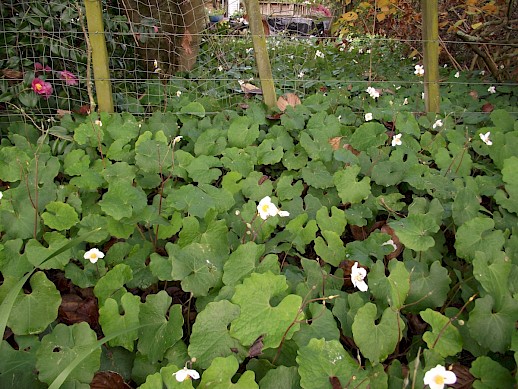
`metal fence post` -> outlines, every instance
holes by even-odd
[[[92,52],[92,61],[95,85],[99,111],[112,113],[114,110],[109,68],[109,63],[104,32],[101,2],[100,0],[85,0],[85,7],[90,45]]]

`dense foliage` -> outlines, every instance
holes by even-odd
[[[16,15],[11,1],[0,4],[5,29],[26,31],[23,43],[4,33],[1,90],[2,110],[17,109],[0,125],[0,330],[4,335],[0,347],[0,388],[261,388],[393,388],[429,386],[436,378],[468,388],[509,388],[515,386],[518,357],[518,179],[518,94],[515,86],[498,83],[484,70],[472,72],[441,68],[441,114],[424,114],[422,69],[417,58],[403,56],[401,45],[372,35],[329,41],[280,37],[269,40],[273,72],[284,82],[276,84],[279,93],[298,91],[302,103],[289,94],[282,110],[266,110],[259,98],[244,93],[237,80],[257,83],[250,40],[229,36],[231,26],[216,25],[205,37],[199,60],[208,66],[164,80],[158,72],[134,84],[115,84],[118,114],[90,113],[79,108],[88,103],[84,74],[87,58],[79,54],[74,38],[83,33],[78,8],[45,4],[32,6],[39,18]],[[119,56],[112,57],[115,77],[139,68]],[[127,32],[124,18],[106,20],[108,27]],[[108,46],[114,53],[124,49],[109,35]],[[57,22],[79,35],[60,36]],[[44,42],[37,46],[38,31]]]
[[[478,387],[512,387],[516,369],[518,264],[517,215],[518,121],[510,112],[516,104],[516,91],[477,85],[470,91],[456,87],[444,92],[445,115],[414,115],[422,106],[419,83],[387,86],[375,83],[369,94],[358,85],[305,96],[302,104],[272,118],[260,104],[249,101],[245,110],[226,110],[210,116],[203,105],[183,95],[175,96],[175,112],[155,113],[146,121],[127,113],[65,117],[51,129],[13,123],[4,133],[0,150],[0,175],[3,197],[0,202],[1,249],[0,254],[2,317],[8,329],[0,351],[0,380],[2,387],[68,387],[88,387],[93,378],[99,387],[163,388],[221,385],[225,387],[261,388],[402,387],[404,381],[422,385],[425,372],[438,364],[452,367],[460,382]],[[284,213],[264,219],[258,215],[257,204],[267,196]],[[201,381],[177,381],[173,375],[184,366],[200,371]],[[483,106],[492,113],[473,113]],[[59,131],[60,139],[48,134]]]

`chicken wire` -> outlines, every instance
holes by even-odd
[[[246,22],[240,15],[226,22],[210,23],[207,9],[213,8],[211,3],[179,2],[158,0],[154,3],[129,0],[103,1],[103,17],[115,110],[145,115],[158,111],[178,111],[182,99],[201,102],[209,109],[220,110],[222,106],[231,109],[247,103],[247,99],[262,99],[257,95],[242,87],[243,83],[260,87],[251,39]],[[90,108],[89,84],[95,92],[93,76],[87,72],[89,61],[85,13],[82,2],[47,2],[3,0],[0,5],[0,121],[5,122],[27,120],[27,116],[41,120],[53,120],[68,112],[87,113]],[[293,92],[302,97],[306,94],[341,88],[348,91],[364,92],[371,85],[382,85],[383,93],[394,94],[401,85],[410,84],[422,90],[422,81],[414,77],[414,66],[421,58],[408,58],[408,47],[423,47],[420,39],[402,42],[374,36],[339,39],[329,36],[326,29],[313,24],[309,29],[285,29],[269,25],[267,41],[277,94]],[[441,79],[441,87],[454,88],[456,84],[481,85],[485,88],[515,88],[516,83],[500,83],[487,79],[480,73],[480,78],[458,80],[453,76]],[[423,111],[423,104],[417,91],[415,96],[400,96],[401,101],[412,97],[416,111]],[[397,55],[401,61],[394,70],[389,58]]]

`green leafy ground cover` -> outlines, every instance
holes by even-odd
[[[454,85],[443,89],[442,115],[414,113],[423,109],[420,80],[408,63],[402,66],[410,82],[397,84],[380,80],[371,84],[381,95],[373,100],[362,83],[340,88],[325,84],[326,91],[305,96],[301,104],[272,119],[261,104],[249,99],[246,109],[223,109],[215,115],[206,113],[215,107],[171,91],[170,112],[157,112],[146,119],[126,113],[66,117],[49,129],[16,122],[3,130],[0,151],[0,214],[1,328],[7,327],[0,349],[0,387],[5,388],[89,388],[93,378],[99,388],[231,388],[381,388],[422,387],[425,372],[438,365],[451,366],[461,383],[478,388],[509,388],[516,384],[518,298],[518,122],[514,112],[517,100],[515,88],[498,86],[493,94],[476,74],[444,75]],[[257,203],[266,196],[289,216],[258,217]],[[355,261],[367,271],[368,291],[360,292],[350,281]],[[186,366],[201,372],[200,380],[178,382],[172,374]],[[106,255],[93,264],[83,254],[95,247]]]

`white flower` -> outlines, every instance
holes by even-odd
[[[425,94],[426,93],[422,92],[421,96],[424,101],[425,98]]]
[[[95,263],[100,259],[104,258],[105,254],[96,248],[92,248],[84,254],[84,259],[86,259],[90,260],[90,262],[94,264]]]
[[[407,105],[408,103],[408,98],[405,98],[403,102],[403,105]]]
[[[459,78],[460,77],[460,73],[461,72],[457,71],[454,76],[455,78]]]
[[[483,69],[481,72],[480,70],[480,75],[484,76],[485,75],[485,71]]]
[[[388,241],[383,243],[382,246],[389,245],[391,245],[393,247],[393,251],[396,251],[397,250],[397,246],[396,245],[392,239],[388,240]]]
[[[415,65],[415,69],[414,74],[415,74],[419,76],[423,76],[424,74],[424,67],[421,65]]]
[[[361,47],[358,51],[359,54],[363,54],[363,50]]]
[[[177,97],[180,97],[182,93],[179,89],[176,93]]]
[[[218,66],[218,69],[220,72],[223,71],[223,67],[221,66],[222,65]]]
[[[269,196],[265,196],[259,203],[257,207],[257,211],[258,211],[260,217],[264,220],[271,216],[275,216],[278,215],[282,217],[286,217],[289,216],[289,212],[285,211],[281,211],[271,202],[271,198]]]
[[[315,54],[315,60],[318,56],[320,58],[324,58],[324,54],[321,51],[317,50]]]
[[[370,113],[366,113],[365,116],[365,121],[369,121],[373,119],[373,117],[372,113],[368,112]]]
[[[191,369],[187,369],[187,367],[184,367],[184,368],[174,373],[173,374],[178,382],[182,382],[187,379],[199,379],[200,377],[199,373],[195,370]]]
[[[444,366],[440,365],[435,366],[437,367],[431,369],[425,373],[424,380],[424,384],[427,385],[432,389],[443,389],[446,384],[454,384],[456,381],[456,375],[451,371],[447,371]]]
[[[488,89],[488,92],[492,94],[496,93],[496,88],[494,86],[490,86]]]
[[[304,77],[304,73],[302,70],[298,75],[299,78],[303,78]]]
[[[100,127],[102,127],[102,121],[98,119],[93,122]]]
[[[401,141],[402,134],[400,133],[401,134],[394,135],[392,139],[391,145],[394,147],[397,146],[402,145],[402,139]]]
[[[173,148],[174,146],[174,145],[183,139],[183,136],[176,136],[173,140]]]
[[[3,194],[0,190],[0,199],[4,198],[3,197]]]
[[[438,119],[433,125],[433,127],[432,125],[433,129],[436,129],[438,127],[442,127],[443,125],[443,124],[442,120]]]
[[[379,97],[380,95],[378,91],[374,88],[369,86],[366,90],[367,93],[374,99]]]
[[[364,292],[368,290],[368,286],[364,280],[367,274],[366,270],[363,268],[358,268],[358,264],[359,263],[355,262],[351,270],[351,280],[353,284],[353,286]]]
[[[490,134],[489,130],[487,133],[483,134],[481,133],[479,134],[480,138],[486,145],[490,146],[492,145],[492,141],[489,138]]]

